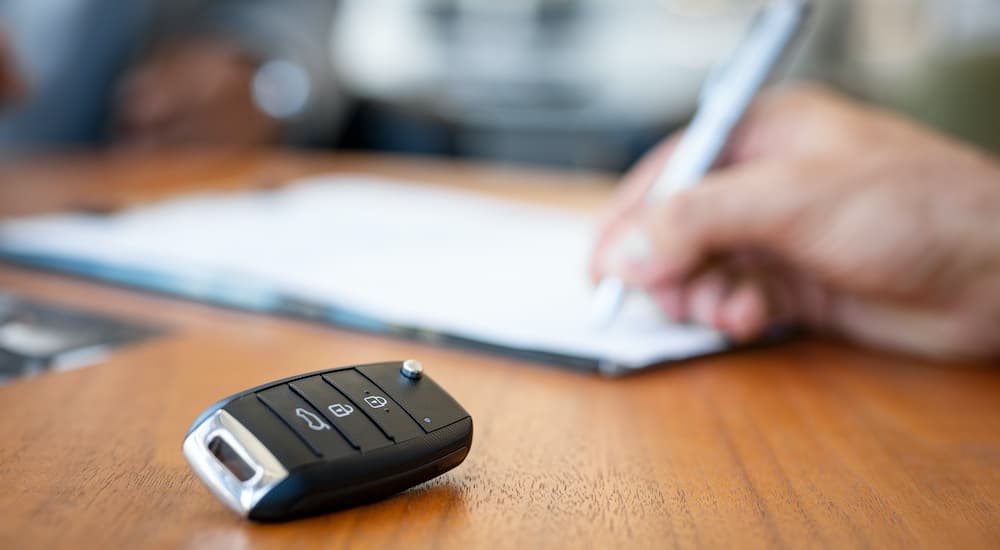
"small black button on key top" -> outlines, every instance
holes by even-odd
[[[352,445],[364,452],[394,444],[391,440],[349,399],[318,375],[289,383],[290,387],[319,410],[327,420],[345,436]]]
[[[258,397],[313,448],[326,458],[342,456],[357,452],[329,422],[315,411],[313,407],[296,394],[287,385],[283,385],[257,393]]]
[[[412,416],[427,433],[457,421],[464,417],[464,410],[443,390],[433,380],[409,377],[397,369],[385,368],[388,364],[377,364],[358,367],[357,370],[384,390]]]
[[[303,374],[258,386],[220,400],[198,416],[185,437],[182,450],[191,467],[211,492],[237,513],[254,520],[275,521],[316,514],[375,501],[430,480],[458,466],[466,457],[472,444],[473,421],[466,411],[427,376],[421,364],[414,360],[357,366],[339,368]],[[406,387],[394,385],[401,371],[408,380]],[[432,419],[421,427],[413,418]]]
[[[381,428],[384,433],[398,443],[423,435],[423,431],[410,416],[384,391],[356,371],[352,369],[335,372],[322,376],[329,382],[346,395],[370,418]]]

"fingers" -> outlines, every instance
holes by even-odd
[[[599,227],[595,245],[590,258],[589,269],[592,278],[596,280],[606,271],[604,267],[611,245],[619,238],[643,204],[644,198],[672,153],[680,136],[676,134],[660,144],[644,157],[625,177],[620,185],[620,190],[604,215]]]
[[[681,133],[676,133],[658,145],[646,155],[625,177],[622,183],[622,190],[609,213],[609,218],[617,218],[641,205],[648,191],[655,182],[674,150],[681,137]]]
[[[689,280],[677,285],[668,285],[653,289],[650,293],[668,319],[678,322],[693,322],[718,329],[734,340],[741,342],[751,340],[757,337],[773,324],[782,320],[780,308],[773,304],[778,301],[767,280],[749,271],[734,271],[731,266],[720,264],[708,269]]]
[[[656,180],[673,148],[673,143],[650,155],[627,176],[623,190],[603,223],[589,269],[595,278],[609,271],[621,276],[629,286],[645,289],[670,319],[716,327],[738,342],[757,338],[774,323],[805,318],[794,284],[785,272],[718,260],[746,248],[762,249],[793,263],[810,255],[808,243],[823,213],[815,210],[822,187],[816,178],[825,172],[809,165],[810,154],[836,140],[841,128],[835,123],[848,103],[819,88],[801,88],[783,91],[757,103],[733,137],[722,159],[723,168],[714,170],[697,185],[657,205],[646,205],[643,197]],[[619,254],[629,248],[622,244],[632,240],[645,240],[646,256]],[[642,239],[629,239],[636,233]]]
[[[842,120],[851,112],[850,103],[822,87],[814,85],[797,85],[767,95],[755,103],[733,135],[727,148],[719,162],[723,169],[715,171],[704,179],[696,189],[708,187],[708,183],[746,184],[755,180],[758,186],[764,186],[776,176],[776,167],[800,162],[819,150],[827,149],[844,141]],[[624,178],[622,188],[600,226],[590,265],[591,276],[596,279],[609,269],[610,251],[620,236],[632,225],[640,223],[639,216],[645,210],[644,197],[659,175],[682,135],[677,134],[648,155]],[[698,214],[685,215],[686,206],[670,205],[665,208],[674,210],[674,215],[666,218],[699,218]],[[724,206],[739,210],[748,206],[739,202],[744,194],[734,200],[725,202]],[[655,219],[661,213],[646,213]],[[748,190],[747,195],[758,191]]]
[[[756,164],[723,170],[708,176],[701,185],[685,191],[657,206],[645,210],[641,215],[640,230],[649,242],[649,256],[642,260],[632,262],[616,273],[632,286],[645,287],[682,280],[690,276],[717,253],[729,253],[748,247],[759,248],[780,254],[789,252],[799,241],[802,212],[810,206],[808,198],[813,191],[807,185],[799,185],[802,178],[799,171],[789,165]]]
[[[642,208],[637,214],[639,231],[648,243],[646,256],[623,262],[602,264],[605,269],[610,268],[630,286],[643,289],[650,293],[668,317],[681,322],[693,322],[716,328],[736,341],[747,341],[759,336],[774,324],[797,318],[795,291],[782,270],[753,261],[738,261],[737,253],[748,249],[763,250],[774,256],[792,259],[803,256],[801,243],[806,242],[809,232],[803,221],[815,218],[807,212],[817,204],[811,199],[821,186],[810,185],[804,174],[812,174],[804,164],[794,162],[774,163],[760,162],[720,169],[706,177],[700,185],[689,189],[656,206]],[[605,255],[610,256],[611,245],[606,245]]]
[[[728,296],[732,283],[731,276],[720,269],[715,269],[707,272],[698,277],[690,286],[688,306],[688,312],[691,320],[704,325],[715,326],[719,324],[719,314],[723,303]]]
[[[744,342],[758,338],[771,325],[780,320],[774,316],[775,310],[771,305],[771,300],[759,281],[743,280],[734,286],[724,302],[720,303],[718,312],[716,314],[717,322],[713,325],[727,334],[735,341]]]

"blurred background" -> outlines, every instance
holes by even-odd
[[[656,141],[683,124],[694,109],[698,90],[709,69],[739,40],[761,0],[0,0],[0,156],[72,148],[141,148],[184,145],[281,146],[388,151],[613,171],[623,170]],[[822,80],[849,93],[896,109],[1000,153],[1000,3],[995,0],[820,0],[803,50],[791,67],[792,77]]]

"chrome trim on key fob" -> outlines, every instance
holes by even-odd
[[[212,492],[234,511],[245,517],[263,496],[288,476],[288,472],[266,447],[234,417],[223,409],[216,411],[187,436],[183,444],[183,452],[191,467]],[[254,472],[250,478],[242,481],[214,455],[208,445],[216,438],[221,438]]]

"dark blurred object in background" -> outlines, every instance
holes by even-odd
[[[335,21],[331,49],[339,81],[355,95],[367,101],[349,137],[362,146],[579,167],[620,170],[692,113],[700,86],[711,67],[738,42],[763,2],[759,0],[674,1],[658,0],[512,0],[501,2],[482,0],[343,0]],[[814,30],[799,67],[824,74],[826,48],[815,47],[825,36]],[[831,4],[820,9],[825,22],[843,10]]]
[[[162,333],[163,329],[144,323],[37,301],[0,291],[0,384],[15,377],[30,375],[46,369],[70,369],[97,362],[113,348],[141,341]]]
[[[339,80],[364,102],[349,136],[358,145],[401,151],[440,153],[522,162],[557,164],[587,168],[622,169],[692,111],[697,91],[710,66],[736,43],[761,1],[686,2],[597,0],[426,0],[418,3],[389,0],[343,0],[335,21],[331,49]]]
[[[135,145],[208,144],[322,143],[332,141],[344,104],[333,83],[326,45],[333,5],[325,0],[4,0],[0,5],[0,57],[6,59],[3,82],[24,82],[24,94],[6,99],[0,110],[0,149],[4,152],[121,142]]]
[[[665,134],[683,125],[694,109],[699,88],[711,67],[740,39],[762,0],[243,0],[0,0],[0,153],[36,148],[114,143],[137,146],[184,144],[274,144],[315,145],[483,158],[516,163],[539,163],[588,169],[622,170]],[[790,76],[821,80],[859,96],[891,107],[998,152],[1000,144],[1000,3],[995,0],[815,0],[816,14]]]
[[[586,168],[622,169],[664,133],[683,124],[694,109],[699,88],[711,67],[735,44],[764,0],[454,0],[342,0],[335,21],[331,49],[339,81],[365,104],[351,128],[350,144],[384,149],[474,156],[517,162],[540,162]],[[816,13],[801,54],[791,68],[791,77],[821,80],[854,94],[904,110],[919,119],[996,150],[1000,135],[996,102],[1000,70],[995,61],[1000,48],[1000,3],[995,0],[815,0]]]
[[[0,110],[5,105],[9,105],[22,99],[26,93],[26,88],[20,71],[14,58],[6,35],[0,32]]]

